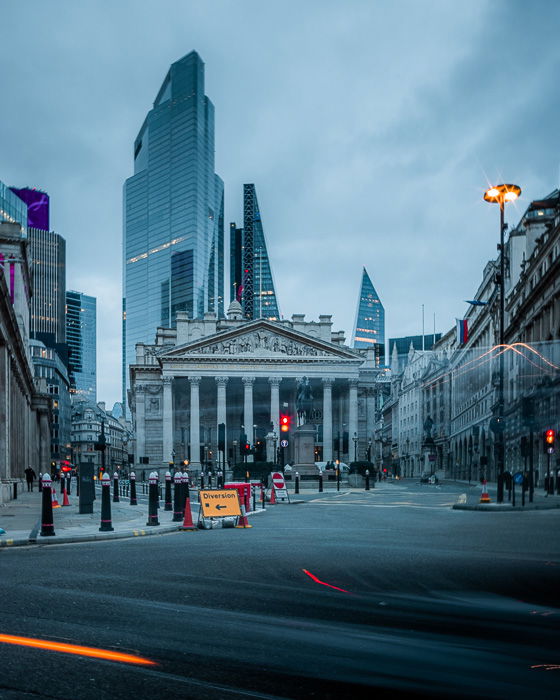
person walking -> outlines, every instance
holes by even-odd
[[[28,468],[24,470],[24,472],[26,477],[27,487],[27,491],[32,493],[33,489],[33,484],[35,477],[36,479],[36,474],[30,465]]]

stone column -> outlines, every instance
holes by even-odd
[[[141,457],[145,456],[145,390],[143,385],[136,385],[134,390],[135,396],[135,413],[136,435],[136,463],[139,464]]]
[[[173,440],[173,417],[172,394],[172,377],[164,376],[162,381],[163,383],[162,429],[163,435],[163,452],[162,461],[165,465],[172,460]]]
[[[244,386],[244,420],[245,432],[247,436],[247,440],[252,446],[253,440],[253,385],[256,377],[243,377],[242,379]],[[247,462],[253,462],[253,455],[247,455]]]
[[[273,431],[278,436],[280,435],[279,426],[280,405],[279,398],[279,386],[282,379],[281,377],[271,377],[268,379],[271,389],[271,396],[270,411],[271,417],[270,419],[273,425]]]
[[[216,376],[215,380],[217,384],[217,420],[216,437],[217,453],[219,457],[218,461],[221,467],[225,464],[227,451],[227,426],[226,415],[227,417],[226,389],[229,378],[226,376]],[[225,431],[226,439],[225,451],[220,455],[219,444],[219,430],[218,425],[223,422],[226,427]]]
[[[199,388],[201,380],[201,376],[189,376],[190,386],[190,466],[195,469],[200,469],[200,423],[199,400]]]
[[[334,380],[328,376],[327,378],[323,378],[323,461],[331,461],[333,458],[333,441],[332,430],[333,426],[332,409],[332,387]]]
[[[348,447],[349,453],[348,458],[350,462],[354,461],[354,442],[353,440],[354,434],[358,432],[358,378],[351,378],[349,381],[349,400],[348,443]]]

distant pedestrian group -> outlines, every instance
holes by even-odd
[[[33,491],[33,485],[34,481],[36,478],[36,474],[30,465],[24,472],[26,477],[27,487],[27,491]]]

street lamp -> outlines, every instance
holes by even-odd
[[[500,295],[499,320],[499,344],[500,348],[499,359],[499,373],[498,396],[496,410],[497,414],[493,422],[494,429],[498,442],[498,468],[497,491],[497,503],[503,503],[503,487],[505,464],[504,413],[504,356],[505,334],[505,251],[504,238],[505,230],[504,213],[505,203],[515,201],[521,193],[521,187],[511,184],[502,184],[489,188],[484,194],[484,201],[499,204],[500,212],[500,242],[499,246],[500,256],[500,270],[496,280]]]
[[[352,439],[353,439],[354,445],[354,462],[357,462],[357,452],[358,436],[356,432],[355,432]]]

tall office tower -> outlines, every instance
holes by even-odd
[[[67,363],[67,352],[64,346],[65,340],[65,303],[66,281],[66,243],[64,238],[58,234],[49,230],[49,197],[47,193],[31,188],[18,188],[10,187],[11,191],[23,202],[27,209],[27,236],[30,242],[30,250],[33,291],[31,302],[31,337],[40,340],[48,347],[56,349],[63,361]]]
[[[259,207],[254,184],[245,184],[243,208],[244,214],[244,229],[237,228],[235,223],[230,223],[230,265],[231,299],[241,302],[244,317],[250,319],[264,318],[272,320],[280,319],[279,310]]]
[[[384,308],[367,272],[364,266],[353,335],[353,348],[369,348],[374,347],[377,366],[384,364],[385,352],[385,327]]]
[[[191,318],[201,317],[208,311],[223,317],[224,254],[223,181],[214,173],[214,106],[204,93],[204,63],[194,50],[171,66],[134,143],[134,173],[124,184],[123,339],[123,403],[126,407],[127,366],[135,360],[135,343],[153,341],[158,326],[174,327],[177,311],[186,311]]]
[[[66,336],[69,349],[69,369],[71,392],[77,398],[96,403],[96,298],[84,294],[80,292],[68,290],[66,294]]]

